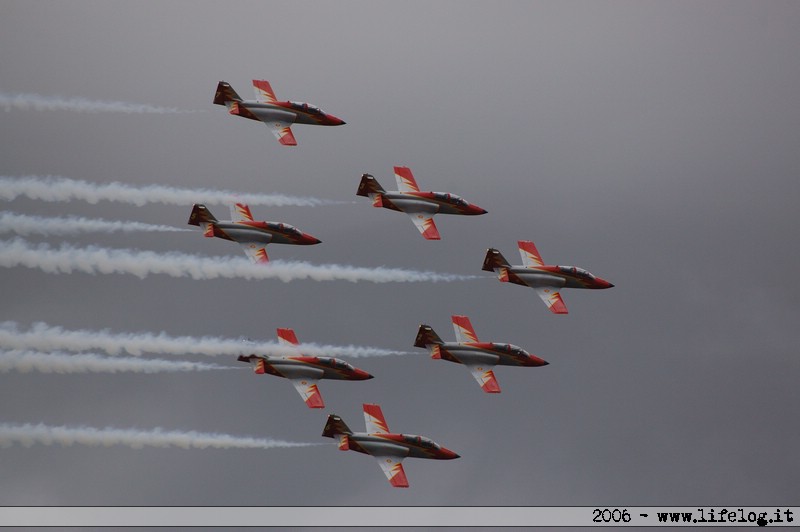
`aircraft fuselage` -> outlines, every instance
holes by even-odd
[[[388,191],[380,194],[381,207],[403,212],[424,212],[434,214],[480,215],[487,213],[484,209],[469,203],[459,196],[448,193],[427,191],[413,192]]]
[[[334,116],[324,112],[317,107],[303,102],[284,101],[280,102],[261,102],[250,100],[236,102],[230,105],[231,113],[240,115],[249,118],[265,122],[278,121],[283,121],[291,123],[330,126],[342,125],[346,122]],[[239,111],[238,107],[244,107],[253,117]]]
[[[340,448],[345,444],[349,450],[371,455],[421,458],[430,459],[454,459],[460,457],[456,453],[443,447],[426,437],[414,435],[391,433],[354,433],[341,436],[342,440],[346,438],[346,442],[340,442]]]
[[[500,343],[478,342],[461,343],[455,342],[447,342],[432,346],[434,356],[438,354],[440,358],[453,362],[463,364],[474,364],[516,366],[541,366],[549,364],[542,359],[530,354],[520,347],[510,344]]]
[[[264,244],[274,243],[304,245],[320,244],[318,239],[288,224],[276,222],[254,221],[218,221],[212,223],[213,229],[213,236],[236,242],[256,242]]]
[[[255,364],[256,373],[265,373],[276,376],[288,378],[303,377],[307,378],[341,380],[365,380],[373,378],[369,373],[354,367],[348,363],[332,357],[300,356],[268,356],[250,355],[248,356],[240,356],[237,360]]]
[[[505,268],[508,278],[508,282],[533,287],[542,286],[593,289],[603,289],[613,287],[611,283],[592,274],[584,269],[571,266],[546,265],[533,267],[517,266],[510,266]]]

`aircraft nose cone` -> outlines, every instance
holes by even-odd
[[[441,454],[443,459],[455,459],[460,458],[460,455],[446,448],[442,447],[441,450]]]
[[[321,243],[322,241],[311,235],[307,234],[305,234],[303,238],[303,241],[305,244],[312,245]]]

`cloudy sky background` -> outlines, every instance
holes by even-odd
[[[363,430],[362,402],[380,402],[392,430],[427,435],[462,455],[455,461],[406,460],[410,490],[391,489],[372,458],[326,446],[265,450],[203,450],[37,445],[0,448],[0,505],[794,505],[800,485],[798,406],[800,291],[796,282],[800,147],[800,6],[795,2],[373,2],[52,2],[3,0],[0,21],[0,92],[124,101],[200,112],[170,115],[8,110],[0,114],[0,175],[59,175],[98,183],[117,182],[312,196],[346,203],[319,207],[252,207],[255,218],[289,222],[323,240],[317,247],[269,246],[270,258],[477,275],[482,279],[444,283],[387,284],[299,281],[195,280],[121,275],[51,274],[21,267],[2,269],[0,318],[26,330],[35,322],[76,329],[273,340],[276,327],[294,327],[301,341],[394,349],[414,354],[349,360],[377,377],[364,383],[320,382],[327,409],[309,410],[286,381],[241,370],[177,374],[60,375],[12,372],[0,374],[0,422],[197,431],[325,443],[320,435],[327,413],[336,412],[355,430]],[[482,340],[512,342],[551,362],[546,368],[496,369],[503,394],[484,395],[464,368],[436,360],[411,345],[423,321],[451,341],[450,314],[468,314]],[[515,264],[517,239],[534,240],[548,263],[580,265],[617,285],[608,291],[563,291],[570,315],[552,316],[530,288],[504,285],[480,269],[486,248],[496,247]],[[392,165],[410,165],[421,187],[458,194],[490,211],[484,217],[436,217],[443,240],[426,242],[404,215],[374,208],[354,193],[364,171],[393,189]],[[217,81],[224,79],[248,99],[251,79],[270,79],[279,98],[312,102],[348,122],[340,128],[294,126],[298,148],[282,148],[263,124],[232,117],[211,102]],[[243,256],[238,246],[194,232],[28,237],[29,241],[190,253],[207,257]],[[27,215],[99,217],[184,227],[192,206],[50,203],[18,198],[0,209]],[[238,365],[232,357],[176,356],[176,360]],[[208,204],[211,211],[227,219],[227,206]]]

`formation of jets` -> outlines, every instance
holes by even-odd
[[[267,125],[281,144],[287,146],[296,146],[297,142],[290,127],[294,123],[327,126],[336,126],[346,124],[341,119],[326,113],[316,106],[304,102],[288,101],[278,101],[269,82],[264,80],[252,80],[256,100],[243,100],[227,82],[219,81],[213,103],[226,106],[231,114],[254,120],[260,121]]]
[[[428,349],[433,359],[441,359],[456,363],[465,365],[485,393],[497,393],[501,392],[492,368],[497,365],[531,367],[549,365],[546,361],[529,353],[518,346],[506,343],[498,343],[480,342],[468,317],[461,315],[452,315],[452,322],[457,342],[444,342],[429,325],[424,324],[420,325],[415,341],[414,346]]]
[[[353,432],[339,416],[331,414],[327,419],[322,436],[332,438],[338,438],[338,449],[345,451],[350,450],[370,455],[375,458],[392,486],[400,488],[408,488],[409,484],[401,462],[407,457],[446,460],[459,458],[458,454],[423,436],[390,432],[380,406],[376,404],[364,404],[363,409],[366,427],[366,433]]]
[[[433,219],[434,214],[477,215],[486,214],[486,210],[471,204],[459,196],[454,194],[444,192],[420,191],[409,167],[395,166],[394,173],[399,191],[386,191],[371,174],[363,174],[356,195],[368,197],[373,201],[373,206],[389,209],[406,213],[425,239],[432,240],[440,240],[440,235]]]
[[[254,221],[249,208],[246,204],[236,203],[230,207],[232,221],[218,221],[203,204],[195,204],[191,212],[188,224],[198,226],[203,229],[205,237],[215,237],[236,242],[241,245],[245,253],[254,263],[268,263],[268,257],[266,251],[266,245],[272,243],[299,245],[310,245],[322,243],[321,241],[289,224],[278,222]]]
[[[334,357],[306,356],[298,352],[298,355],[270,356],[252,354],[247,356],[238,356],[239,361],[253,364],[255,374],[267,374],[285,378],[289,380],[301,396],[309,408],[324,408],[324,402],[316,383],[321,379],[344,380],[366,380],[374,377],[368,373]],[[278,328],[277,333],[280,344],[287,346],[298,346],[299,342],[293,329],[287,328]]]
[[[338,415],[329,415],[321,436],[338,439],[339,450],[350,450],[374,456],[392,486],[402,488],[410,486],[401,463],[405,458],[452,459],[460,456],[423,436],[390,432],[379,404],[363,404],[366,432],[353,432]],[[540,367],[549,363],[513,344],[480,342],[468,316],[452,315],[456,342],[444,342],[427,323],[420,326],[413,346],[429,350],[432,358],[465,365],[485,393],[501,393],[493,370],[494,366]],[[523,265],[512,266],[496,248],[487,249],[482,269],[496,273],[500,281],[532,287],[554,314],[568,314],[560,292],[562,288],[607,289],[615,286],[584,269],[572,266],[545,265],[533,241],[517,241]],[[480,215],[488,212],[452,193],[420,190],[409,167],[394,166],[398,191],[386,191],[371,174],[363,173],[356,195],[370,198],[374,206],[406,213],[426,240],[441,240],[433,218],[435,214]],[[240,356],[237,360],[253,364],[255,373],[284,377],[292,383],[309,408],[324,408],[324,403],[317,384],[320,379],[355,380],[371,379],[372,375],[336,358],[319,356],[304,356],[293,329],[277,329],[280,343],[297,349],[297,353],[283,356],[250,355]],[[264,122],[282,145],[297,145],[290,126],[295,123],[332,126],[346,124],[342,120],[306,102],[278,101],[268,81],[253,80],[256,100],[244,100],[224,81],[219,81],[213,103],[226,106],[231,114]],[[231,206],[231,221],[218,221],[204,205],[195,204],[188,223],[202,228],[206,237],[216,237],[238,242],[254,263],[268,262],[265,246],[271,243],[302,245],[317,244],[320,240],[286,223],[254,221],[247,204],[237,203]]]

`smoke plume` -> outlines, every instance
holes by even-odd
[[[363,346],[337,346],[312,343],[303,343],[296,348],[272,342],[243,341],[235,339],[215,337],[170,336],[163,332],[156,334],[148,332],[138,333],[113,333],[109,331],[69,330],[39,322],[32,325],[28,331],[21,331],[16,322],[0,322],[0,348],[18,350],[56,351],[61,350],[78,352],[87,351],[101,351],[110,355],[127,354],[137,356],[147,353],[167,355],[178,355],[197,354],[209,356],[232,356],[253,354],[264,355],[296,355],[300,353],[319,356],[344,356],[355,358],[408,354],[406,352]]]
[[[371,268],[332,264],[315,265],[305,262],[289,262],[275,261],[264,264],[253,263],[244,258],[220,257],[211,258],[197,255],[107,248],[92,246],[81,248],[63,244],[56,248],[43,244],[33,245],[22,239],[16,238],[10,241],[0,241],[0,266],[7,267],[22,266],[39,269],[48,273],[128,274],[143,278],[153,274],[162,274],[177,278],[188,278],[196,280],[208,280],[221,278],[255,280],[278,279],[284,282],[298,280],[368,282],[378,283],[401,282],[448,282],[475,279],[480,277],[383,267]]]
[[[151,430],[128,429],[56,426],[50,426],[43,424],[22,424],[0,423],[0,447],[8,447],[16,443],[29,447],[35,444],[68,446],[76,444],[92,446],[104,446],[121,445],[137,449],[145,447],[177,447],[185,449],[264,449],[317,446],[325,444],[294,442],[266,438],[242,437],[216,433],[165,431],[159,428]]]
[[[47,217],[26,215],[9,212],[0,212],[0,234],[12,232],[21,236],[34,235],[73,235],[81,233],[96,232],[108,233],[117,232],[176,232],[191,231],[191,229],[181,228],[157,224],[151,224],[133,221],[115,221],[72,216],[66,217]]]
[[[135,358],[109,358],[105,356],[94,354],[72,354],[56,352],[44,353],[34,351],[12,350],[10,351],[0,351],[0,373],[15,371],[26,373],[33,372],[63,374],[98,373],[117,373],[126,372],[152,374],[152,373],[202,371],[233,368],[213,364],[179,361],[158,360]]]
[[[31,93],[6,94],[0,93],[0,107],[7,111],[13,110],[54,111],[67,111],[83,113],[113,113],[136,114],[174,114],[193,113],[199,111],[188,111],[175,108],[154,106],[150,105],[116,101],[100,101],[81,98],[67,98],[47,96]]]
[[[152,185],[136,186],[118,182],[95,183],[58,176],[42,176],[31,175],[19,177],[0,176],[0,200],[12,200],[20,196],[36,200],[51,202],[66,202],[74,200],[81,200],[94,204],[100,201],[112,201],[140,206],[150,203],[155,203],[188,207],[194,203],[227,204],[238,202],[263,206],[314,206],[340,203],[311,197],[298,197],[279,194],[248,194],[222,190],[181,188],[163,185]]]

